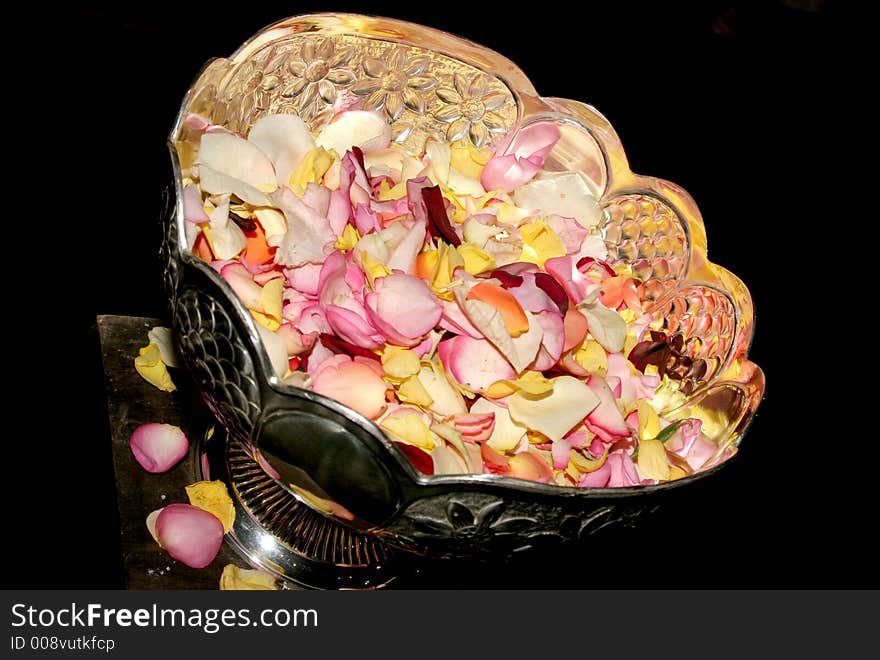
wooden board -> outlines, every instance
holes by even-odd
[[[215,561],[204,569],[192,569],[174,560],[157,545],[146,528],[145,519],[149,513],[173,502],[188,502],[184,486],[197,481],[196,452],[192,446],[186,458],[165,474],[149,474],[136,462],[129,448],[129,439],[135,428],[144,423],[159,422],[178,425],[192,441],[203,419],[198,411],[204,410],[184,372],[174,369],[172,376],[179,390],[171,393],[162,392],[144,380],[135,370],[134,361],[139,349],[148,344],[147,332],[162,322],[156,319],[121,316],[99,316],[97,320],[101,342],[121,531],[126,583],[129,589],[217,589],[222,568],[230,562],[246,568],[248,564],[225,543]]]

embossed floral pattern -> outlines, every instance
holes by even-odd
[[[227,94],[234,91],[240,96],[241,100],[237,118],[243,127],[250,125],[253,121],[270,108],[272,99],[271,92],[279,86],[282,80],[280,70],[287,57],[287,53],[279,53],[273,48],[258,58],[244,62],[237,72],[234,82]]]
[[[500,534],[516,533],[534,525],[535,521],[529,518],[511,517],[501,518],[505,508],[505,502],[501,500],[492,500],[480,507],[471,508],[465,503],[456,499],[452,499],[447,502],[445,519],[438,519],[421,516],[413,518],[414,526],[420,535],[444,538],[468,545],[478,550],[488,550],[488,545]]]
[[[446,140],[453,141],[468,137],[475,146],[481,147],[488,142],[492,134],[503,133],[508,129],[503,117],[496,112],[504,105],[508,97],[503,92],[491,89],[489,77],[478,73],[469,79],[457,72],[453,77],[453,87],[439,87],[436,92],[438,98],[446,104],[434,114],[435,119],[448,125],[446,132]]]
[[[382,110],[391,122],[395,122],[395,140],[405,140],[412,128],[411,123],[399,120],[406,107],[418,115],[424,114],[429,102],[429,94],[437,85],[436,77],[427,73],[430,61],[426,56],[410,56],[402,49],[397,49],[385,58],[370,56],[364,58],[362,65],[365,76],[351,87],[351,92],[364,97],[362,108],[366,110]]]
[[[353,70],[348,66],[355,51],[349,47],[338,48],[332,38],[326,38],[319,41],[312,39],[304,40],[298,56],[289,59],[286,68],[292,79],[282,91],[280,96],[290,99],[296,99],[295,106],[304,119],[309,119],[325,105],[331,105],[336,101],[339,89],[354,82],[355,76]]]

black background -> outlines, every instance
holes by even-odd
[[[737,273],[752,290],[758,314],[752,357],[767,373],[768,393],[737,459],[708,484],[637,530],[608,540],[570,569],[490,569],[466,579],[501,586],[708,587],[878,586],[877,571],[869,563],[862,500],[854,486],[871,478],[869,429],[863,430],[833,394],[862,363],[828,373],[835,347],[825,338],[816,289],[831,270],[829,247],[813,228],[834,226],[828,125],[834,116],[840,53],[837,6],[831,1],[703,2],[693,8],[677,3],[585,2],[578,18],[561,3],[531,2],[524,17],[502,2],[355,2],[143,3],[122,7],[98,3],[56,2],[45,7],[39,52],[25,53],[21,69],[51,71],[27,149],[36,166],[25,178],[46,177],[24,208],[6,214],[25,283],[13,293],[11,322],[30,339],[24,350],[7,346],[7,362],[17,394],[8,407],[4,472],[26,484],[8,488],[4,541],[21,570],[3,570],[4,587],[123,587],[115,497],[94,318],[96,314],[165,315],[158,265],[160,187],[170,179],[165,139],[187,86],[207,57],[227,55],[258,29],[285,16],[324,10],[356,11],[416,21],[461,35],[497,50],[519,64],[542,94],[586,100],[606,115],[620,134],[634,171],[656,175],[683,185],[697,201],[706,221],[711,259]],[[13,109],[27,107],[27,85],[15,92]],[[22,217],[41,226],[35,237],[15,221]],[[795,276],[808,263],[811,276]]]

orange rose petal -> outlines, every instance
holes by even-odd
[[[497,285],[487,282],[477,284],[468,291],[466,299],[480,301],[490,305],[501,313],[507,329],[511,337],[516,337],[529,330],[529,321],[522,307],[515,297],[507,290]]]

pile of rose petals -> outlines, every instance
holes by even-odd
[[[626,264],[611,265],[599,230],[603,212],[591,182],[579,172],[548,172],[543,165],[561,135],[553,122],[535,122],[496,146],[478,149],[466,141],[450,144],[429,140],[419,155],[392,143],[390,128],[380,114],[350,109],[333,116],[314,133],[295,115],[268,115],[257,120],[247,136],[231,132],[193,114],[186,119],[186,136],[199,157],[184,173],[183,206],[188,247],[217,271],[253,316],[278,380],[332,397],[377,423],[424,474],[490,473],[578,487],[615,487],[657,483],[686,476],[727,458],[703,431],[699,418],[668,420],[660,414],[676,388],[650,360],[652,342],[662,342],[658,321],[642,309],[638,280]]]

